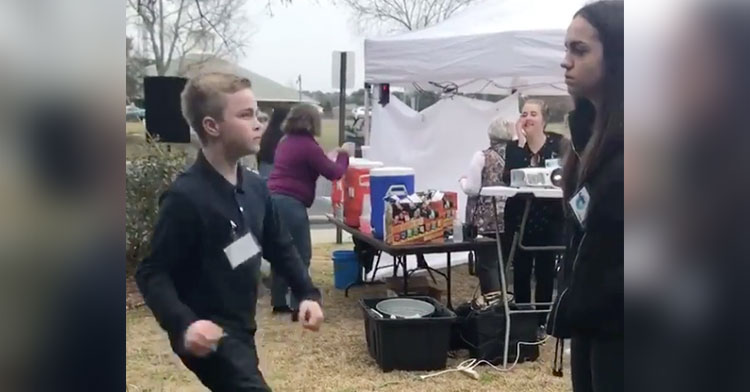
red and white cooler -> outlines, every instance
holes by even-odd
[[[365,202],[369,204],[370,186],[370,170],[374,168],[382,167],[384,163],[356,158],[352,158],[344,178],[344,222],[351,227],[360,227],[360,217],[362,216]]]

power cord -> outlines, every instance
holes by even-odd
[[[455,368],[420,376],[421,380],[453,372],[461,372],[468,376],[477,380],[480,378],[479,373],[474,369],[483,364],[487,364],[495,370],[498,371],[510,371],[517,365],[520,357],[520,347],[522,344],[531,346],[544,344],[547,340],[551,339],[549,335],[545,339],[535,342],[524,342],[518,341],[517,346],[516,357],[513,364],[509,367],[505,368],[495,366],[491,362],[484,360],[478,360],[474,358],[468,359],[462,362]]]

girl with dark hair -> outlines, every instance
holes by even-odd
[[[260,150],[258,154],[258,168],[260,176],[267,180],[273,168],[275,152],[277,146],[283,136],[282,125],[289,112],[288,108],[279,107],[274,109],[269,122],[261,140]]]
[[[575,100],[575,109],[569,116],[572,146],[564,162],[564,197],[566,209],[566,239],[568,245],[564,259],[563,278],[558,296],[551,311],[548,332],[555,337],[572,339],[571,366],[574,391],[624,391],[624,242],[623,85],[624,18],[622,1],[600,1],[585,6],[577,12],[567,31],[565,44],[566,56],[561,66],[565,69],[565,79],[569,92]]]

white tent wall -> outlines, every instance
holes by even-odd
[[[415,82],[425,85],[430,81],[442,83],[449,82],[466,85],[458,90],[463,93],[474,93],[505,94],[504,89],[529,87],[538,88],[550,84],[563,85],[563,73],[560,67],[564,54],[564,37],[567,26],[575,13],[585,2],[580,0],[486,0],[472,6],[437,25],[420,30],[399,35],[365,40],[365,80],[371,83],[390,83],[396,85],[406,85]],[[481,81],[492,81],[494,85],[489,91],[487,83]],[[558,87],[553,93],[562,90]]]
[[[518,116],[519,97],[515,94],[495,103],[460,96],[442,99],[421,112],[417,112],[393,95],[388,105],[384,106],[377,104],[373,104],[372,131],[369,152],[371,159],[383,162],[389,166],[404,166],[414,168],[416,175],[416,188],[420,190],[435,189],[459,192],[459,216],[463,218],[463,209],[465,205],[465,197],[460,190],[458,179],[465,174],[471,158],[475,152],[486,149],[489,145],[488,128],[490,123],[496,116],[503,115],[513,122]]]
[[[400,41],[373,42],[375,41],[365,40],[365,53],[366,81],[374,83],[396,83],[428,80],[437,82],[454,81],[477,78],[488,78],[511,89],[515,76],[524,74],[550,76],[560,75],[557,79],[548,80],[552,82],[560,82],[563,74],[560,64],[563,57],[561,48],[564,42],[564,32],[560,29],[546,31],[516,31],[465,37],[454,37],[425,40],[428,42]],[[465,93],[474,91],[461,91]]]
[[[371,148],[369,152],[371,159],[383,162],[388,166],[405,166],[415,169],[415,189],[420,190],[433,189],[458,192],[459,198],[458,214],[462,222],[465,214],[466,197],[459,187],[458,179],[465,174],[471,158],[475,152],[486,149],[489,145],[488,128],[490,123],[495,117],[500,116],[513,120],[518,117],[518,95],[514,94],[496,103],[459,96],[443,99],[421,112],[416,112],[393,95],[388,105],[373,104]],[[445,255],[434,255],[427,258],[433,268],[446,267]],[[456,265],[467,262],[466,254],[456,254],[453,259]],[[381,263],[392,264],[392,259],[384,254]],[[393,272],[389,269],[378,272],[378,276],[387,276]],[[416,259],[410,259],[410,268],[416,267]]]

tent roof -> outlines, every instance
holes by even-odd
[[[452,82],[458,84],[460,92],[508,93],[511,88],[532,88],[543,91],[566,93],[560,63],[564,55],[564,42],[565,30],[574,14],[583,4],[585,0],[486,0],[472,6],[436,25],[420,30],[399,35],[365,40],[365,80],[372,83],[390,83],[396,85],[408,85],[415,82],[419,83],[421,88],[427,88],[430,81],[441,83]],[[544,89],[554,83],[556,87]]]
[[[192,54],[186,56],[181,67],[178,60],[173,61],[166,73],[167,76],[176,76],[191,77],[203,72],[226,72],[235,74],[249,79],[252,83],[253,87],[253,91],[259,102],[299,102],[299,92],[295,89],[284,86],[268,78],[253,72],[223,59],[213,57],[209,57],[198,54]],[[314,104],[319,104],[319,102],[309,96],[303,95],[301,101]],[[146,72],[150,75],[155,75],[155,70],[152,65]]]

